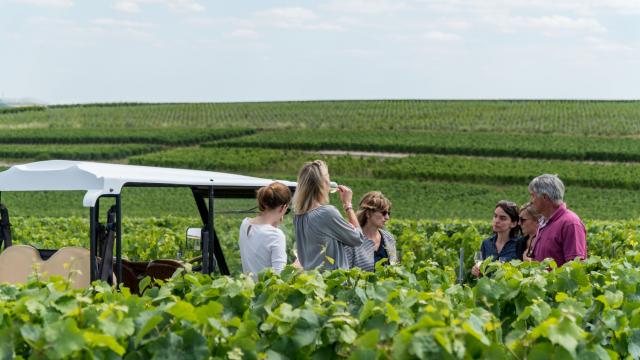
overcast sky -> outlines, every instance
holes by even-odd
[[[342,0],[308,1],[235,0],[224,1],[174,0],[0,0],[0,98],[33,98],[49,103],[109,102],[114,101],[197,102],[344,99],[493,99],[497,98],[568,99],[640,99],[640,0],[451,0]]]

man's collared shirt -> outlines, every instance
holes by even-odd
[[[577,257],[585,259],[587,255],[586,236],[586,231],[584,225],[576,214],[566,208],[566,204],[563,203],[553,214],[549,219],[545,219],[539,226],[534,252],[534,260],[541,261],[547,258],[551,258],[555,260],[558,266],[562,266],[566,262],[570,261]]]

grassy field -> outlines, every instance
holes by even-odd
[[[362,130],[355,132],[345,132],[338,129],[290,129],[286,131],[278,130],[264,131],[251,136],[237,137],[224,141],[218,141],[202,146],[221,147],[251,147],[285,149],[318,150],[344,150],[459,155],[499,157],[515,157],[539,159],[585,160],[602,161],[640,161],[640,140],[635,138],[541,134],[534,133],[530,134],[493,132],[404,131]]]
[[[0,127],[5,128],[164,128],[168,127],[195,128],[219,128],[238,127],[268,129],[287,128],[329,128],[359,130],[448,130],[520,133],[524,135],[537,132],[585,135],[640,135],[640,102],[636,101],[432,101],[424,100],[394,100],[390,101],[325,101],[246,103],[174,104],[92,104],[80,106],[58,106],[14,113],[0,113]]]
[[[500,199],[510,199],[520,203],[528,199],[527,185],[530,179],[542,173],[557,173],[566,183],[568,204],[587,219],[634,219],[640,217],[638,204],[640,144],[640,101],[401,101],[340,101],[196,104],[98,104],[43,107],[15,112],[0,112],[0,165],[48,159],[81,159],[233,172],[271,178],[294,180],[301,163],[318,158],[327,159],[333,179],[353,187],[356,198],[370,190],[382,190],[394,202],[394,216],[413,219],[489,218],[493,204]],[[191,216],[191,197],[174,190],[146,190],[124,192],[125,210],[136,216],[169,215]],[[16,213],[41,216],[83,215],[87,210],[79,207],[81,194],[5,194],[1,197]],[[406,153],[411,156],[400,158],[365,156],[332,156],[318,154],[323,150],[347,150]],[[220,202],[220,211],[251,208],[252,201]]]
[[[403,158],[381,158],[373,156],[331,156],[297,150],[286,150],[251,148],[219,148],[179,148],[130,158],[130,163],[174,167],[179,167],[242,172],[278,172],[288,174],[296,174],[299,166],[310,158],[321,158],[326,160],[333,174],[351,177],[404,180],[433,180],[502,185],[527,185],[530,179],[541,173],[555,173],[565,180],[568,185],[575,185],[604,188],[640,189],[640,180],[636,177],[640,169],[640,165],[633,163],[596,163],[535,159],[501,158],[431,155],[421,154]]]

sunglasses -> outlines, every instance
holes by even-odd
[[[390,218],[391,214],[391,211],[389,210],[385,210],[381,211],[378,211],[384,216],[389,216]]]

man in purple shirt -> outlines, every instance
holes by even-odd
[[[557,175],[544,174],[533,179],[529,185],[532,205],[543,215],[543,219],[539,227],[534,248],[534,260],[541,261],[547,258],[552,258],[559,266],[578,257],[584,260],[587,256],[586,235],[585,226],[577,215],[568,209],[563,201],[565,189],[564,185]]]

